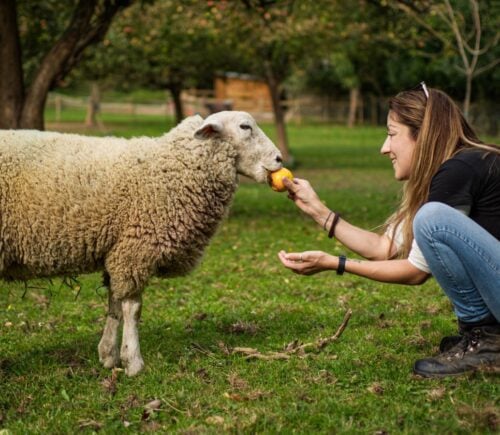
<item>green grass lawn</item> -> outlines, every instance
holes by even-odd
[[[145,431],[191,434],[230,432],[239,433],[499,433],[500,382],[497,374],[483,372],[444,380],[421,380],[411,375],[413,360],[434,354],[441,337],[455,332],[456,327],[449,303],[433,280],[420,287],[381,284],[348,275],[325,273],[310,277],[298,276],[282,268],[276,256],[279,250],[323,249],[339,254],[346,250],[302,214],[285,195],[276,192],[243,178],[230,212],[206,252],[203,263],[188,277],[166,280],[153,278],[145,291],[140,335],[146,370],[137,377],[127,378],[123,372],[102,369],[98,361],[97,349],[106,309],[106,295],[97,273],[79,277],[79,284],[65,285],[59,280],[30,282],[27,290],[22,283],[0,283],[0,434],[37,433],[135,433]],[[381,225],[396,203],[401,185],[394,181],[390,160],[378,155],[385,129],[368,127],[349,129],[335,125],[289,125],[291,150],[297,162],[295,176],[309,179],[323,199],[352,223],[371,229]],[[263,353],[280,350],[292,341],[309,342],[334,334],[349,307],[354,314],[340,339],[318,352],[282,360],[249,360],[230,351],[235,347],[253,347]],[[128,136],[160,134],[173,125],[161,118],[115,117],[105,117],[103,133]],[[159,399],[159,409],[149,412],[144,406]],[[274,138],[272,125],[262,126]],[[70,121],[80,120],[75,113]]]

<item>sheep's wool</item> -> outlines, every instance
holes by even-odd
[[[203,121],[201,117],[195,116],[187,119],[162,137],[125,139],[108,137],[100,138],[51,132],[0,130],[0,275],[7,279],[24,279],[85,273],[105,268],[111,280],[114,295],[118,300],[140,292],[151,274],[170,276],[188,273],[197,263],[205,247],[225,214],[237,186],[236,154],[232,146],[221,139],[193,140],[193,134]]]

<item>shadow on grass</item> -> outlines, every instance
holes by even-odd
[[[163,362],[176,365],[180,358],[189,358],[195,352],[218,354],[222,357],[226,357],[218,345],[223,344],[230,347],[254,347],[263,352],[281,350],[286,343],[297,339],[304,342],[316,340],[319,336],[332,335],[338,325],[326,326],[324,321],[313,316],[305,318],[302,311],[282,313],[278,318],[270,319],[268,314],[252,315],[250,320],[236,315],[217,317],[207,313],[201,313],[183,322],[142,324],[139,331],[142,353],[147,367],[149,361],[153,361],[158,352],[164,355]],[[73,339],[69,337],[57,342],[59,334],[36,347],[25,351],[29,344],[21,342],[16,343],[16,350],[9,355],[0,359],[0,379],[2,383],[25,377],[42,379],[49,374],[66,374],[70,376],[77,374],[87,377],[98,377],[109,372],[105,369],[101,373],[98,358],[97,346],[101,336],[94,333],[80,333]],[[341,317],[340,313],[337,319],[340,325]],[[268,339],[272,333],[272,340]]]

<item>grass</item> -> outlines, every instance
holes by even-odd
[[[98,273],[79,277],[80,286],[63,284],[61,280],[30,282],[27,291],[22,283],[1,283],[0,295],[0,433],[132,433],[151,431],[188,434],[229,432],[244,433],[494,433],[499,430],[500,382],[495,374],[483,372],[444,380],[420,380],[411,375],[413,360],[436,353],[441,336],[455,333],[455,324],[449,303],[433,280],[418,288],[383,284],[348,275],[339,278],[331,272],[303,278],[281,268],[276,255],[279,250],[320,249],[342,254],[346,250],[300,213],[285,196],[243,178],[229,215],[207,250],[202,265],[187,277],[167,280],[153,278],[146,289],[140,334],[146,370],[135,379],[100,367],[96,349],[104,319],[106,298]],[[288,126],[292,151],[297,161],[295,176],[309,179],[323,199],[352,223],[371,229],[380,225],[396,203],[400,187],[393,179],[391,163],[377,154],[384,135],[382,128],[363,127],[351,130],[337,126],[315,125]],[[247,360],[242,356],[226,352],[235,346],[254,347],[262,352],[276,351],[294,340],[309,342],[334,333],[349,307],[354,313],[340,340],[307,357],[273,361]],[[126,135],[159,134],[168,126],[163,119],[112,117],[104,119],[106,133]],[[144,407],[157,398],[160,402],[159,410],[149,411]],[[275,131],[266,124],[264,128],[273,139]]]

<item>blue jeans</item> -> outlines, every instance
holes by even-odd
[[[466,323],[477,323],[492,314],[500,323],[500,241],[464,214],[453,208],[442,203],[430,202],[421,207],[415,216],[413,227],[415,239],[425,258],[434,277],[452,302],[459,321]]]

